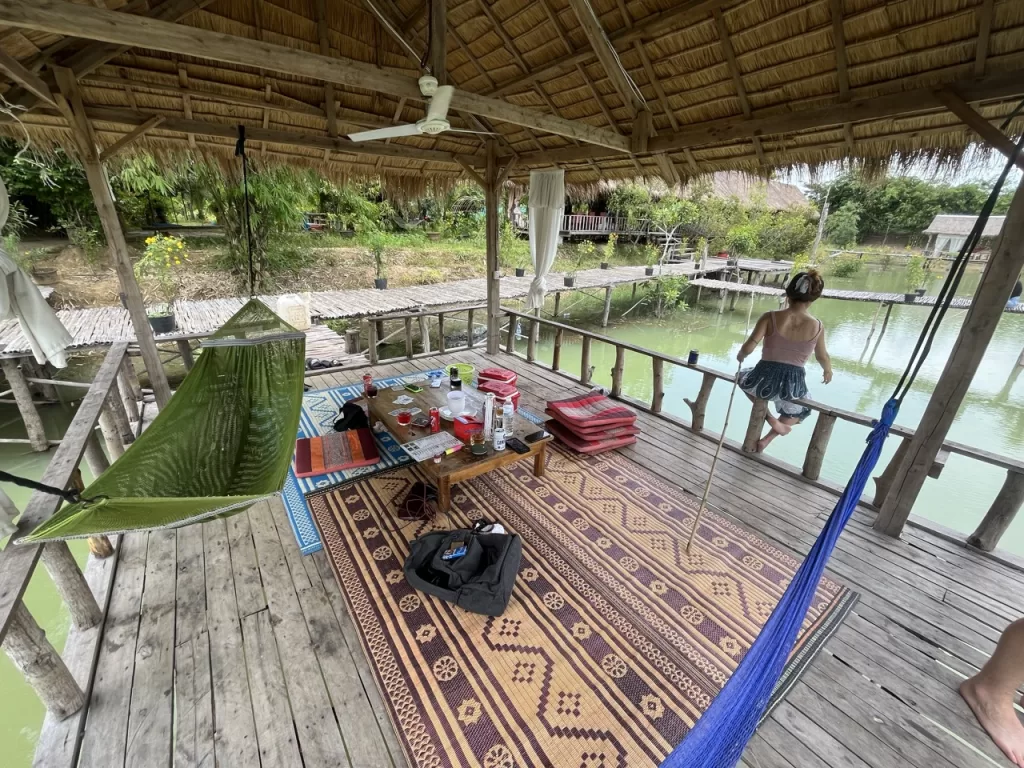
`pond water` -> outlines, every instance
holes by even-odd
[[[820,385],[820,369],[811,361],[807,377],[814,399],[842,408],[876,416],[894,388],[928,312],[922,308],[894,306],[884,335],[868,335],[878,306],[870,303],[820,300],[813,310],[825,325],[836,378],[829,386]],[[1024,450],[1024,376],[1016,361],[1024,344],[1024,315],[1004,315],[950,433],[952,439],[1018,458]],[[718,298],[704,295],[700,305],[658,319],[648,305],[635,306],[628,286],[616,291],[608,336],[683,358],[696,348],[704,365],[734,372],[735,355],[745,336],[749,299],[739,298],[735,311],[718,314]],[[954,455],[938,480],[928,479],[915,513],[968,534],[975,528],[1004,480],[1004,471]],[[4,655],[0,663],[0,738],[4,746],[4,766],[28,768],[43,715],[43,706]],[[956,336],[965,311],[950,310],[935,346],[900,414],[899,424],[916,425]],[[25,597],[29,608],[56,647],[62,648],[70,620],[44,569],[39,568]],[[824,478],[844,485],[861,452],[866,429],[840,421],[835,426],[822,472]],[[901,271],[867,267],[851,278],[827,278],[828,286],[901,293],[905,282]],[[700,374],[670,366],[666,368],[664,408],[688,420],[684,397],[695,397],[700,384]],[[603,297],[566,294],[562,302],[563,321],[598,331]],[[0,466],[18,474],[39,478],[49,454],[33,454],[24,446],[0,445]],[[627,352],[623,384],[625,393],[645,402],[651,397],[650,360]],[[800,466],[812,430],[811,421],[771,444],[768,453]],[[721,381],[714,387],[705,424],[713,431],[721,430],[729,391]],[[591,350],[596,382],[609,385],[615,349],[596,343]],[[50,437],[59,436],[74,413],[70,406],[55,406],[42,409]],[[25,435],[15,407],[0,404],[0,438]],[[1000,546],[1024,556],[1024,516],[1009,529]],[[578,374],[579,338],[567,337],[563,343],[561,367]],[[737,402],[727,434],[741,441],[749,414],[745,400]],[[968,296],[977,284],[980,270],[967,274],[959,294]],[[5,483],[4,488],[21,508],[27,500],[28,492]],[[754,301],[754,317],[779,305],[772,298]],[[551,337],[543,335],[539,349],[539,358],[550,361]],[[82,562],[87,552],[84,543],[73,542],[72,549]],[[890,440],[881,461],[889,460],[898,441]],[[939,276],[933,275],[928,292],[936,290]]]

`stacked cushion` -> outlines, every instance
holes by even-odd
[[[591,392],[573,398],[549,402],[546,411],[551,418],[546,425],[547,429],[569,447],[581,453],[592,454],[623,447],[635,443],[639,429],[635,426],[636,413],[598,392]]]

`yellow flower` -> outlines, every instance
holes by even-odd
[[[178,241],[177,243],[177,247],[178,249],[182,249],[183,248],[183,244],[182,241]]]

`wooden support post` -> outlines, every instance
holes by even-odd
[[[556,291],[554,296],[553,317],[557,319],[559,316],[560,307],[561,293]]]
[[[728,308],[730,312],[735,310],[735,305],[738,295],[738,291],[733,291],[735,292],[730,292],[729,297],[729,306]]]
[[[111,389],[107,398],[107,404],[112,415],[119,434],[121,443],[126,446],[134,441],[135,434],[123,403],[120,397],[116,384]]]
[[[430,352],[430,315],[419,315],[420,333],[420,340],[423,345],[423,350],[424,354]]]
[[[942,374],[934,386],[931,397],[916,431],[907,454],[893,482],[893,492],[888,495],[874,523],[874,528],[891,536],[899,536],[911,512],[912,507],[937,456],[995,331],[1014,285],[1024,267],[1024,185],[1020,185],[1014,194],[1000,234],[976,290]]]
[[[121,440],[121,434],[114,416],[109,406],[109,400],[104,406],[99,417],[99,424],[105,440],[108,454],[113,461],[119,458],[124,452],[124,446]]]
[[[518,319],[515,315],[508,314],[508,322],[506,344],[505,350],[507,354],[514,354],[515,350],[515,342],[516,330]]]
[[[488,140],[487,147],[485,183],[485,198],[486,268],[488,317],[487,348],[488,355],[497,353],[499,346],[500,295],[499,264],[499,225],[498,202],[499,192],[497,158],[497,142]],[[509,329],[510,337],[514,336],[514,324],[510,323]]]
[[[351,328],[346,330],[345,334],[346,348],[346,354],[357,354],[360,350],[360,328]]]
[[[757,451],[757,445],[760,439],[768,411],[768,401],[757,398],[752,404],[751,416],[748,425],[742,446],[744,451],[753,453]]]
[[[376,321],[375,322],[378,344],[383,342],[385,340],[384,325],[384,321],[380,320]]]
[[[445,329],[445,313],[442,312],[437,314],[438,322],[438,349],[439,353],[444,354],[446,353]]]
[[[875,485],[875,495],[872,504],[876,507],[881,507],[886,498],[901,464],[907,454],[910,444],[910,438],[904,438],[901,442],[889,463],[880,475],[874,477]]]
[[[87,465],[94,478],[98,477],[109,468],[109,462],[102,448],[95,430],[93,428],[86,439],[84,455]]]
[[[1002,536],[1013,521],[1024,502],[1024,474],[1009,469],[1003,486],[976,531],[966,540],[969,545],[985,551],[993,551],[997,546]]]
[[[137,340],[157,403],[162,408],[170,401],[171,393],[147,315],[144,300],[135,278],[129,251],[117,213],[105,167],[99,158],[97,141],[91,124],[86,116],[80,92],[73,71],[63,67],[54,67],[54,74],[64,100],[64,105],[70,128],[79,149],[79,153],[119,281]]]
[[[60,656],[46,638],[45,633],[39,626],[23,603],[19,603],[13,611],[10,624],[4,640],[3,646],[9,657],[36,692],[50,713],[58,720],[62,720],[80,710],[85,703],[85,696]]]
[[[0,537],[8,536],[14,533],[17,529],[14,520],[18,516],[19,512],[13,501],[1,487],[0,489]]]
[[[117,377],[117,389],[121,402],[129,420],[138,423],[140,420],[140,414],[138,403],[133,394],[131,385],[125,372],[123,366],[119,371]]]
[[[66,543],[61,540],[44,544],[41,557],[45,567],[67,607],[74,626],[81,630],[96,626],[102,618],[102,612],[79,566]]]
[[[412,318],[408,316],[404,318],[405,341],[406,357],[411,360],[414,355],[414,352],[412,330]]]
[[[614,365],[611,371],[612,380],[611,391],[610,393],[611,397],[616,398],[620,396],[622,392],[622,380],[624,369],[625,348],[617,345],[615,351],[615,360]]]
[[[603,309],[601,325],[602,328],[607,327],[610,313],[613,288],[612,286],[608,286],[605,290],[604,304]]]
[[[129,386],[132,397],[138,402],[142,402],[143,396],[141,385],[133,364],[130,357],[126,355],[122,361],[121,370],[125,380]]]
[[[467,347],[472,348],[475,346],[475,337],[474,314],[475,310],[469,309],[467,312]]]
[[[698,433],[703,430],[707,406],[716,377],[710,373],[704,373],[697,399],[694,401],[684,398],[684,402],[688,405],[691,411],[691,430]]]
[[[23,420],[31,447],[34,451],[43,452],[48,451],[49,445],[41,417],[33,402],[31,393],[23,373],[15,360],[9,359],[0,360],[0,364],[13,394],[19,411]]]
[[[1020,366],[1024,367],[1024,349],[1023,347],[1020,355],[1017,361],[1017,365]]]
[[[631,300],[635,299],[637,291],[637,282],[633,282],[632,285],[631,296]]]
[[[836,420],[836,416],[822,412],[819,412],[806,454],[802,473],[805,478],[812,481],[818,480],[830,437]]]
[[[660,358],[652,357],[652,373],[653,387],[651,411],[656,414],[661,413],[663,407],[664,391],[663,373],[664,365],[664,361]]]
[[[537,339],[539,332],[539,322],[534,318],[529,321],[527,355],[527,361],[533,363],[536,358],[536,353]],[[539,314],[540,310],[538,309],[534,310],[535,315]]]
[[[190,371],[194,365],[194,358],[192,349],[189,340],[185,339],[176,340],[176,345],[186,371]]]
[[[46,371],[45,367],[39,365],[30,357],[21,358],[22,369],[27,378],[43,380],[50,378],[50,374]],[[56,402],[60,400],[56,387],[50,383],[37,383],[38,390],[44,399]],[[33,387],[30,381],[30,392]]]
[[[588,387],[591,382],[591,363],[590,365],[592,337],[584,335],[581,340],[581,364],[580,383]]]
[[[551,370],[558,372],[559,368],[560,359],[563,336],[563,329],[559,327],[555,331],[553,346]]]
[[[368,354],[370,365],[377,365],[378,361],[378,322],[370,320],[368,324]]]

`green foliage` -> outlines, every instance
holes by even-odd
[[[352,184],[347,184],[339,188],[324,179],[320,179],[317,192],[320,212],[328,213],[328,219],[337,222],[341,230],[363,232],[379,228],[380,213],[378,204],[367,198],[363,190]]]
[[[145,278],[147,285],[152,285],[152,293],[158,297],[165,307],[170,307],[179,293],[181,284],[177,271],[188,262],[188,253],[180,239],[162,235],[156,235],[146,239],[143,255],[134,265],[136,277]]]
[[[661,251],[655,245],[648,245],[644,247],[643,255],[644,253],[645,266],[652,267],[659,263],[661,256]]]
[[[848,200],[830,213],[825,223],[825,233],[829,242],[838,247],[843,248],[852,247],[858,240],[858,227],[861,216],[861,205],[853,200]]]
[[[663,277],[654,281],[652,288],[645,297],[645,301],[654,306],[655,315],[660,318],[673,311],[683,311],[687,308],[680,302],[689,284],[685,275]]]
[[[79,249],[87,263],[94,268],[105,266],[106,256],[106,244],[104,236],[91,217],[85,217],[73,212],[60,220],[60,228],[64,230],[71,245]]]
[[[790,272],[791,277],[803,271],[806,271],[810,264],[810,254],[807,252],[802,252],[793,257],[793,265]]]
[[[726,239],[726,247],[732,256],[753,256],[757,254],[760,238],[758,229],[755,223],[748,222],[732,228],[728,233]]]
[[[842,253],[828,259],[825,263],[825,270],[830,276],[837,277],[849,277],[859,272],[862,266],[862,261],[856,255],[848,253]]]
[[[830,182],[811,185],[810,196],[820,208],[823,203],[827,192],[833,212],[829,220],[848,204],[857,205],[856,240],[861,240],[869,234],[919,235],[937,214],[955,214],[978,215],[990,191],[990,184],[973,182],[953,186],[904,176],[887,177],[880,180],[871,180],[859,173],[848,173]],[[1009,190],[1000,196],[994,213],[1005,213],[1013,190]]]
[[[651,213],[653,202],[649,188],[639,184],[618,184],[609,196],[607,207],[609,212],[619,217],[625,218],[631,226],[651,217]]]
[[[367,248],[368,255],[373,264],[376,279],[385,279],[387,276],[387,261],[392,251],[391,239],[384,233],[377,231],[370,233],[366,239]]]
[[[925,260],[923,255],[919,254],[914,254],[909,259],[906,266],[905,279],[905,284],[908,292],[925,286],[926,280]]]
[[[499,251],[501,262],[506,268],[526,268],[530,263],[530,249],[528,240],[519,237],[510,221],[504,219],[499,230]]]

